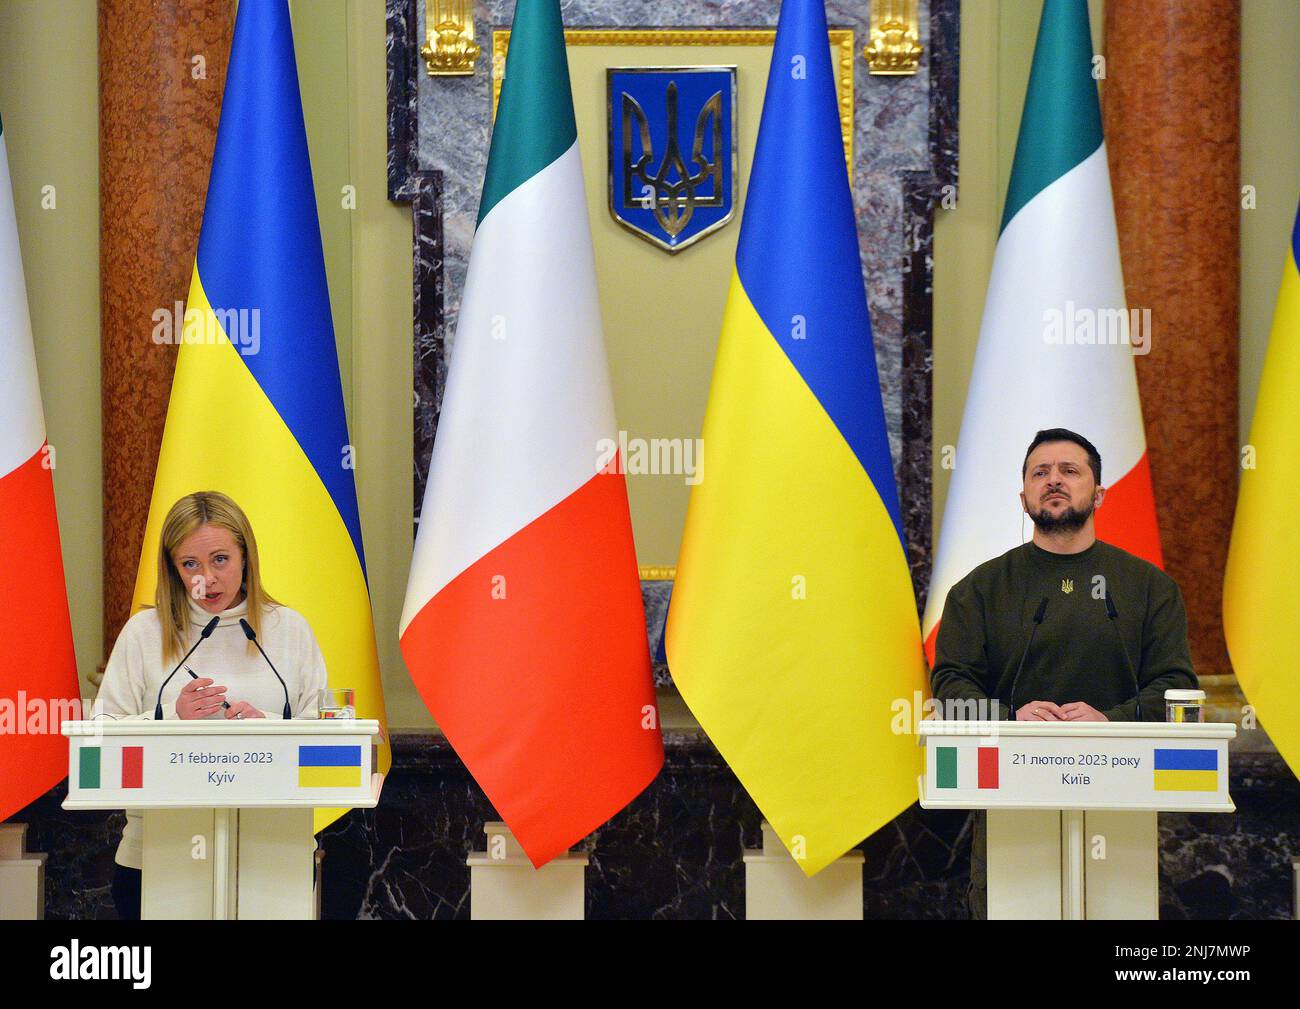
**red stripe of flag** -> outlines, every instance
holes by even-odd
[[[28,460],[0,479],[0,597],[5,601],[0,610],[0,698],[16,706],[19,692],[46,703],[80,700],[52,481],[43,444]],[[64,778],[68,771],[68,746],[53,715],[43,732],[0,732],[0,822],[29,804]],[[27,718],[27,711],[15,710],[16,719]],[[0,360],[0,369],[13,367],[10,361]]]
[[[657,775],[663,756],[625,486],[621,473],[597,476],[466,569],[431,599],[409,624],[400,642],[414,681],[435,720],[536,867],[547,863],[627,805]],[[509,589],[502,598],[493,598],[494,578]]]
[[[122,751],[122,788],[142,788],[143,759],[143,746],[123,746]]]
[[[978,789],[994,789],[998,788],[999,751],[997,747],[978,747]]]
[[[1105,509],[1097,509],[1095,525],[1097,538],[1128,551],[1163,569],[1163,558],[1155,512],[1153,486],[1148,454],[1144,453],[1136,464],[1125,474],[1106,488]]]

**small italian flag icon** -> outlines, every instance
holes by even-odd
[[[997,789],[999,785],[999,748],[995,746],[976,746],[955,747],[939,746],[934,749],[936,765],[932,773],[936,789]]]
[[[81,789],[117,788],[143,788],[143,746],[106,747],[102,746],[84,746],[79,749],[78,784]]]

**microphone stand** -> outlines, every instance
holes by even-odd
[[[284,692],[285,701],[283,709],[283,718],[290,721],[292,714],[287,690],[287,686],[257,639],[256,633],[246,619],[241,618],[239,622],[245,635],[257,648],[279,681]]]

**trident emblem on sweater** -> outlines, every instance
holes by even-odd
[[[722,226],[733,216],[735,185],[735,67],[684,67],[680,68],[612,68],[607,71],[609,114],[610,211],[616,222],[672,255]]]
[[[1074,590],[1074,584],[1072,579],[1067,578],[1063,578],[1061,582],[1061,591],[1066,594],[1071,594]]]

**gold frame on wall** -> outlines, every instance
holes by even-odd
[[[773,46],[776,34],[775,29],[719,29],[693,28],[689,29],[572,29],[564,31],[566,46],[633,46],[640,47],[663,46]],[[845,148],[849,179],[853,180],[853,142],[854,54],[853,31],[849,29],[829,29],[828,41],[837,51],[839,60],[838,95],[841,127]],[[492,112],[495,120],[511,32],[509,28],[494,29],[492,43]]]

